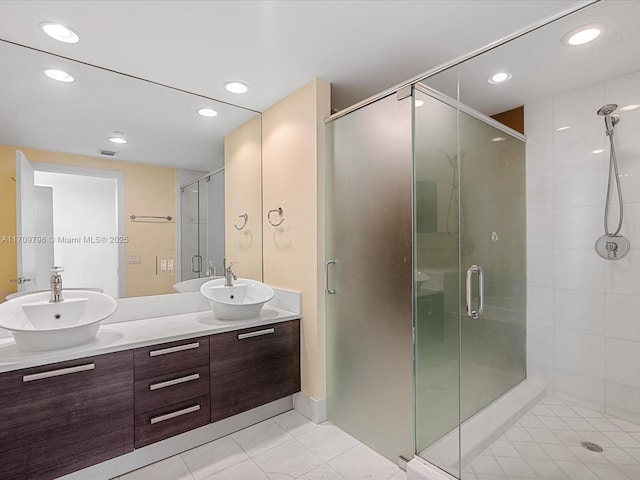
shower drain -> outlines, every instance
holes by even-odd
[[[594,443],[585,441],[581,443],[581,446],[593,452],[595,452],[599,453],[603,452],[603,448],[600,446]]]

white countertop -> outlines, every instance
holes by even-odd
[[[156,344],[215,334],[300,318],[300,314],[266,304],[263,308],[259,317],[245,320],[219,320],[214,317],[211,310],[112,323],[102,324],[94,341],[71,348],[42,352],[25,352],[18,350],[12,338],[0,338],[0,372],[4,372],[52,363],[131,349]]]

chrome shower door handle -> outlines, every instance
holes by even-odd
[[[475,265],[473,265],[468,268],[466,275],[466,312],[469,317],[475,319],[479,318],[483,312],[484,308],[484,273],[482,267]],[[479,295],[477,310],[473,310],[472,305],[472,278],[474,273],[478,273],[478,297]]]
[[[333,259],[325,262],[325,290],[326,294],[335,295],[337,290],[333,289],[329,289],[329,266],[333,264],[334,265],[335,265],[337,260]]]
[[[199,254],[194,254],[191,258],[191,269],[193,273],[200,273],[202,270],[202,258]],[[196,263],[194,267],[194,259]]]

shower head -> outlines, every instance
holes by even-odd
[[[607,104],[603,106],[597,111],[597,115],[604,116],[611,115],[618,107],[618,105],[616,104]]]
[[[606,135],[612,137],[615,125],[619,122],[620,118],[618,114],[612,115],[619,106],[616,104],[606,104],[597,111],[597,115],[605,117],[604,119],[606,128]]]

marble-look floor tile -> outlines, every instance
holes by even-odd
[[[204,480],[269,480],[269,477],[257,466],[253,460],[248,459],[219,472],[205,478]]]
[[[298,480],[344,480],[336,471],[329,466],[325,464],[320,466],[298,478]]]
[[[386,480],[400,471],[399,467],[390,461],[364,445],[360,444],[328,462],[330,466],[346,479],[351,480]]]
[[[290,441],[293,437],[272,420],[267,420],[239,431],[231,435],[231,438],[237,442],[243,450],[251,456],[255,456],[260,454],[285,442]]]
[[[359,443],[356,439],[345,433],[337,427],[330,425],[321,425],[312,431],[298,437],[298,441],[304,445],[325,462],[330,460],[358,445]]]
[[[292,439],[258,455],[252,458],[255,462],[267,475],[272,480],[281,480],[297,478],[309,472],[323,464],[322,460],[295,439]]]
[[[317,425],[295,410],[291,410],[272,418],[273,421],[285,431],[294,437],[298,437],[314,430],[319,427]]]
[[[247,454],[240,447],[235,441],[228,437],[225,437],[208,443],[182,453],[182,458],[192,474],[195,480],[201,480],[215,473],[223,470],[231,466],[239,463],[249,458]]]
[[[128,473],[124,475],[120,476],[120,480],[195,480],[181,457],[177,455]]]
[[[396,474],[392,476],[389,480],[406,480],[407,476],[406,472],[401,470]],[[475,478],[474,474],[466,474],[468,475],[464,477],[464,480],[475,480]]]

